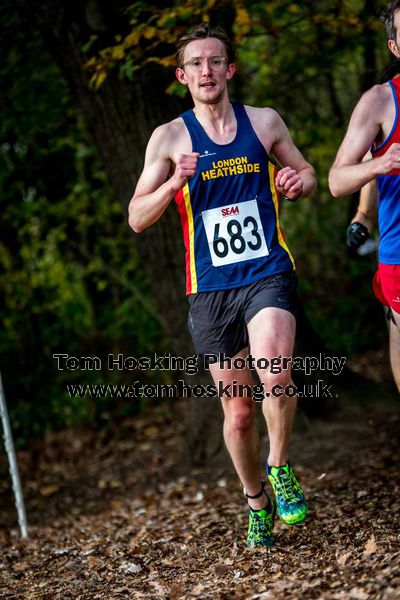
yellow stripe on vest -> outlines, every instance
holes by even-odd
[[[281,231],[279,217],[279,204],[276,187],[275,186],[275,179],[274,177],[275,167],[270,161],[268,165],[270,182],[270,187],[276,215],[276,226],[278,237],[278,241],[282,248],[287,252],[290,259],[293,265],[294,270],[295,268],[295,263],[287,245],[286,244]]]
[[[194,225],[193,216],[190,198],[190,192],[188,183],[186,183],[183,189],[183,193],[188,223],[189,251],[190,278],[191,280],[191,293],[197,293],[197,277],[195,260],[194,243]]]

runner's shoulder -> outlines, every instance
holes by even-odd
[[[181,117],[177,117],[176,119],[161,125],[156,128],[153,132],[150,139],[149,144],[152,148],[156,149],[160,152],[165,153],[169,155],[172,147],[184,137],[186,132],[184,122]]]
[[[258,107],[245,106],[245,109],[256,134],[268,153],[270,151],[272,146],[276,140],[281,138],[283,133],[285,130],[285,124],[277,111],[269,107],[258,108]]]
[[[392,101],[393,96],[392,92],[391,87],[388,82],[381,84],[377,84],[372,87],[363,94],[360,99],[359,105],[363,105],[373,109],[378,110],[386,105],[387,103]]]
[[[277,111],[269,107],[255,107],[247,105],[244,105],[245,110],[251,121],[259,124],[272,126],[270,125],[277,124],[282,120]]]

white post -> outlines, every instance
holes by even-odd
[[[1,374],[0,371],[0,411],[3,430],[5,448],[7,453],[9,465],[9,470],[12,482],[12,487],[14,492],[15,502],[18,518],[22,538],[28,538],[27,522],[24,502],[18,467],[16,457],[10,424],[9,421]]]

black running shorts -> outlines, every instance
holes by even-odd
[[[248,337],[247,324],[261,309],[268,307],[276,307],[288,311],[296,317],[297,301],[297,277],[293,271],[286,271],[245,286],[228,290],[195,293],[189,296],[190,308],[188,318],[188,323],[196,353],[200,355],[221,353],[228,357],[232,357],[249,345]]]

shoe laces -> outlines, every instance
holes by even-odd
[[[298,500],[290,473],[285,473],[277,476],[276,481],[276,485],[278,494],[282,495],[286,501],[291,502],[295,502]]]
[[[270,533],[268,530],[269,529],[268,524],[264,518],[259,514],[253,511],[251,525],[252,533],[257,539]]]

